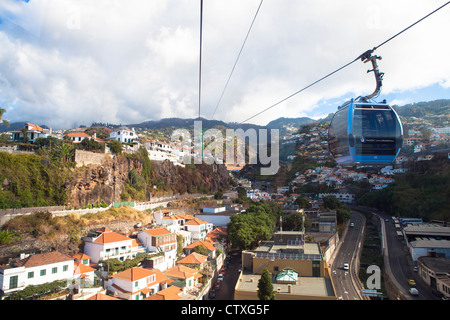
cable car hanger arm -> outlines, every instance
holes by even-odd
[[[367,73],[372,72],[374,72],[374,74],[376,82],[376,87],[373,93],[369,95],[362,98],[362,99],[366,101],[378,96],[380,94],[382,86],[382,82],[384,74],[384,73],[380,72],[378,67],[377,60],[381,60],[383,58],[381,57],[376,55],[372,55],[372,54],[375,49],[371,49],[362,54],[359,58],[365,63],[369,62],[369,60],[372,64],[373,69],[372,70],[368,70]]]

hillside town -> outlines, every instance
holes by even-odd
[[[310,299],[331,300],[342,299],[337,290],[331,274],[331,265],[336,258],[337,249],[342,244],[343,230],[353,227],[353,220],[340,221],[336,208],[331,209],[325,205],[330,197],[345,205],[354,205],[356,195],[349,191],[349,185],[356,182],[369,184],[372,190],[384,189],[395,182],[396,176],[408,172],[408,163],[433,160],[433,154],[422,152],[450,142],[448,128],[431,130],[432,134],[425,138],[420,131],[409,130],[409,137],[403,141],[412,151],[408,156],[400,155],[392,165],[369,170],[365,167],[348,168],[332,165],[327,147],[327,126],[322,124],[295,131],[282,138],[281,146],[295,144],[295,152],[286,157],[287,162],[294,162],[298,158],[313,161],[320,166],[296,172],[293,178],[284,185],[273,186],[239,176],[240,168],[233,165],[228,166],[229,175],[235,182],[235,186],[210,205],[205,205],[194,213],[187,214],[183,209],[166,207],[148,210],[142,209],[152,218],[148,224],[138,223],[126,232],[114,231],[106,225],[92,230],[82,238],[83,244],[81,251],[71,256],[56,250],[48,252],[22,252],[17,256],[11,256],[8,263],[0,266],[0,290],[5,298],[20,297],[21,291],[51,283],[64,283],[63,290],[52,288],[31,295],[33,299],[112,300],[204,300],[217,298],[226,285],[229,299],[244,300],[257,300],[257,284],[263,270],[269,268],[274,274],[273,282],[278,299]],[[151,161],[168,162],[184,167],[185,150],[179,148],[171,142],[149,139],[144,131],[133,128],[123,128],[112,131],[106,139],[87,134],[85,127],[64,131],[55,131],[27,122],[23,129],[7,132],[9,143],[2,146],[0,151],[12,154],[34,153],[33,148],[25,146],[25,142],[33,146],[38,139],[51,137],[77,144],[89,139],[105,146],[100,154],[114,156],[108,146],[111,141],[120,141],[125,154],[133,154],[142,147],[146,149]],[[257,248],[242,250],[231,247],[227,228],[233,216],[245,213],[251,204],[262,201],[276,201],[281,209],[281,216],[272,238],[261,242]],[[406,239],[415,267],[424,270],[440,269],[424,258],[429,256],[430,241],[440,239],[439,246],[433,245],[433,252],[439,252],[448,259],[450,232],[446,225],[403,220],[392,217],[388,222],[394,224],[399,238]],[[298,189],[307,184],[323,184],[334,191],[314,194],[297,193]],[[303,220],[302,227],[296,230],[286,230],[289,214],[299,214]],[[94,156],[86,160],[75,152],[75,161],[79,167],[99,164]],[[230,262],[234,255],[239,269],[233,269],[235,281],[230,286],[223,281],[231,272]],[[133,201],[108,205],[119,207],[129,205],[139,211],[139,203]],[[298,205],[301,198],[307,199],[309,206]],[[443,278],[442,285],[449,290],[450,284]],[[191,157],[196,151],[192,149],[188,151]],[[305,230],[305,218],[310,226]],[[450,291],[443,292],[448,298]],[[119,269],[113,267],[120,263]]]

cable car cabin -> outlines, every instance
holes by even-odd
[[[329,147],[330,151],[337,163],[342,165],[363,164],[385,164],[392,163],[399,153],[403,142],[403,128],[397,113],[388,105],[383,100],[383,103],[373,103],[362,100],[355,101],[351,100],[339,108],[335,114],[330,124],[329,133]]]

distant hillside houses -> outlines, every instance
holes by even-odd
[[[317,167],[314,169],[309,169],[303,174],[297,173],[295,178],[291,181],[291,185],[301,185],[309,183],[322,183],[329,186],[333,186],[337,189],[344,188],[345,184],[344,185],[345,180],[351,180],[355,182],[367,181],[372,185],[375,190],[384,188],[396,181],[391,176],[393,175],[407,172],[407,168],[395,168],[392,166],[385,166],[379,170],[379,174],[368,174],[363,172],[359,172],[345,168],[339,168]],[[406,159],[401,159],[401,161],[406,161]]]

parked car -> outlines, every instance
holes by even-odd
[[[344,263],[343,267],[345,271],[346,270],[349,270],[349,264],[348,263]]]
[[[222,281],[224,276],[223,274],[219,274],[218,279],[218,281]]]

